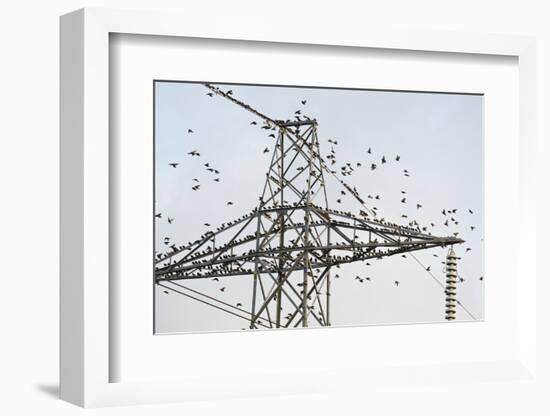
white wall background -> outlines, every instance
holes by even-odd
[[[549,124],[545,119],[550,112],[550,29],[545,1],[525,0],[465,0],[458,2],[427,0],[348,1],[324,2],[280,0],[276,2],[226,1],[113,0],[109,1],[28,0],[3,2],[0,16],[0,38],[2,57],[0,68],[0,130],[2,146],[0,152],[0,178],[2,190],[0,209],[1,278],[0,305],[2,332],[0,344],[0,413],[8,415],[31,414],[77,414],[83,410],[57,400],[58,332],[58,16],[83,6],[143,9],[178,10],[206,21],[214,14],[226,16],[229,20],[235,13],[246,13],[251,19],[283,21],[287,24],[300,24],[309,19],[316,19],[331,31],[345,25],[359,29],[367,24],[447,30],[536,35],[538,44],[538,91],[539,165],[547,164]],[[261,415],[302,413],[328,415],[337,413],[408,414],[444,413],[448,415],[487,414],[548,414],[550,405],[545,399],[550,385],[489,383],[480,385],[457,384],[428,389],[424,386],[405,389],[390,385],[385,393],[372,397],[367,390],[303,397],[260,398],[252,400],[240,400],[93,410],[95,414],[218,414]],[[540,206],[539,259],[543,255],[542,235],[549,227],[542,219],[550,206],[548,196],[548,166],[538,166],[545,179],[540,182]],[[550,373],[548,355],[550,340],[547,321],[539,319],[541,378]],[[549,308],[543,303],[548,281],[541,281],[538,288],[540,313],[548,316]],[[451,406],[444,403],[449,396]]]

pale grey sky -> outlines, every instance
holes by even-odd
[[[291,119],[297,109],[317,120],[322,155],[330,151],[329,139],[337,140],[337,167],[346,162],[363,163],[346,182],[357,187],[361,195],[380,195],[380,200],[366,200],[378,208],[380,215],[390,221],[401,223],[400,216],[405,213],[423,225],[436,224],[432,231],[434,235],[445,236],[457,231],[467,243],[454,247],[460,257],[458,274],[466,280],[459,284],[458,297],[478,319],[483,319],[482,243],[483,233],[483,96],[467,95],[236,85],[227,86],[217,83],[220,88],[233,90],[234,96],[275,119]],[[179,245],[196,239],[207,230],[202,223],[207,222],[215,226],[251,211],[258,203],[271,155],[262,152],[265,147],[272,148],[276,142],[258,127],[262,121],[222,97],[208,97],[206,88],[200,84],[173,82],[156,82],[155,89],[156,212],[163,212],[163,218],[156,220],[156,250],[165,251],[164,236]],[[333,281],[331,311],[333,326],[427,322],[444,322],[444,295],[441,289],[413,259],[394,256],[365,267],[361,262],[343,266],[340,272],[341,278]],[[248,326],[246,322],[174,293],[167,294],[157,288],[155,317],[157,333],[236,330]],[[229,303],[251,303],[251,276],[244,276],[230,281],[197,280],[186,285],[222,298]],[[447,249],[433,249],[417,253],[417,257],[431,269],[440,281],[444,281],[442,261]],[[330,178],[327,182],[330,208],[359,212],[360,206],[350,198],[342,198],[342,204],[335,203],[342,186]],[[459,225],[446,228],[441,210],[456,208]],[[221,181],[217,184],[203,166],[207,162],[220,171]],[[373,280],[367,285],[358,283],[353,277],[368,274]],[[193,178],[200,180],[201,190],[192,192]],[[471,320],[459,307],[457,320]],[[406,190],[408,203],[400,204],[401,190]],[[188,156],[188,152],[197,149],[201,157]],[[372,162],[380,166],[374,172],[368,168]],[[403,177],[402,169],[410,170],[411,177]],[[220,284],[229,289],[222,294],[218,290]],[[383,154],[388,160],[387,164],[379,165]],[[175,169],[169,166],[172,161],[180,164]],[[394,162],[395,155],[401,155],[401,162]],[[166,220],[167,216],[175,219],[171,225]],[[226,206],[226,201],[234,201],[234,206]],[[258,121],[258,126],[250,126],[252,120]],[[421,209],[416,209],[416,202],[423,204]],[[393,284],[394,280],[400,280],[398,288]],[[366,154],[370,146],[373,154]]]

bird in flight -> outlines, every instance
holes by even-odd
[[[401,199],[401,203],[406,203],[406,198],[402,198],[404,199]]]
[[[215,183],[216,182],[220,182],[220,179],[218,178],[214,178]]]
[[[427,266],[429,267],[426,267],[426,271],[430,272],[431,270],[431,266]]]
[[[159,213],[155,214],[155,217],[158,218],[162,218],[162,213]]]
[[[468,212],[471,214],[473,214],[473,211],[470,209],[468,209]]]
[[[196,190],[200,189],[200,184],[198,185],[196,185],[192,187],[193,192],[194,191],[198,191]]]
[[[192,129],[188,129],[188,133],[194,133],[194,131]]]
[[[373,163],[372,165],[371,163],[371,170],[375,170],[377,166],[377,165]]]
[[[204,226],[209,227],[210,227],[210,224],[208,223],[204,223]]]
[[[386,159],[385,156],[382,156],[381,163],[384,164],[386,163]]]
[[[395,159],[396,161],[400,161],[400,157],[398,154]]]
[[[306,105],[307,101],[308,100],[302,100],[301,103],[302,105]]]
[[[180,164],[178,163],[169,163],[169,167],[170,166],[174,168],[175,168]]]
[[[395,280],[397,281],[394,281],[394,283],[397,287],[399,285],[399,281]]]
[[[368,154],[371,154],[372,152],[371,148],[369,147],[367,151]]]
[[[225,292],[226,287],[225,286],[221,288],[220,289],[221,292]]]
[[[237,303],[236,306],[238,307],[242,307],[242,303]]]
[[[169,224],[173,224],[172,223],[174,220],[174,218],[172,218],[168,217],[167,220]]]
[[[269,152],[269,148],[266,147],[263,151],[264,154]]]
[[[229,201],[228,201],[226,205],[231,206],[229,205],[233,205],[233,202]]]
[[[257,125],[257,122],[255,121],[253,121],[249,124],[253,125]]]
[[[195,156],[200,156],[200,154],[197,150],[193,150],[190,152],[188,152],[188,155]]]
[[[423,208],[422,207],[422,205],[417,203],[416,205],[417,209]]]

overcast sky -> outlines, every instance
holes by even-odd
[[[458,269],[464,282],[459,284],[458,297],[478,319],[483,319],[483,255],[482,251],[483,235],[483,96],[468,95],[236,85],[228,86],[218,83],[219,88],[233,90],[234,96],[275,119],[291,119],[297,109],[317,120],[321,152],[325,156],[330,150],[329,139],[337,140],[337,167],[346,162],[363,164],[345,181],[356,187],[368,204],[376,206],[380,216],[389,221],[403,223],[402,213],[424,225],[435,224],[430,230],[436,236],[447,236],[457,231],[466,243],[454,247],[460,258]],[[206,88],[200,84],[173,82],[156,82],[155,87],[156,210],[164,215],[156,221],[156,251],[165,251],[164,238],[180,244],[195,240],[206,231],[205,222],[216,226],[249,212],[258,204],[271,156],[262,152],[266,147],[273,148],[276,142],[257,126],[250,125],[252,120],[261,121],[243,109],[221,97],[208,97]],[[358,262],[341,268],[341,279],[333,279],[331,305],[332,326],[429,322],[444,322],[444,293],[425,270],[412,259],[395,256],[374,262],[370,267]],[[155,318],[157,333],[192,332],[238,330],[248,325],[245,321],[174,293],[167,294],[157,288]],[[191,287],[213,295],[233,304],[239,302],[249,309],[252,290],[252,276],[220,278],[221,282],[202,280],[186,283]],[[430,265],[436,278],[444,283],[443,260],[448,249],[437,248],[415,254],[426,265]],[[334,180],[327,180],[330,208],[358,212],[360,206],[351,198],[342,198],[342,204],[335,203],[342,187]],[[461,224],[445,227],[442,209],[458,209],[454,216]],[[217,183],[203,165],[207,162],[221,173]],[[369,284],[360,284],[353,278],[357,275],[371,277]],[[472,320],[459,307],[456,320]],[[186,153],[197,149],[202,156],[193,158]],[[201,189],[193,192],[194,178],[200,181]],[[401,204],[402,190],[407,192],[407,204]],[[380,195],[380,200],[365,199],[367,194]],[[389,160],[386,165],[379,164],[383,154]],[[369,169],[371,162],[380,166],[374,172]],[[219,290],[220,284],[228,288],[223,294]],[[402,169],[407,169],[411,176],[405,177]],[[166,220],[167,216],[175,219],[171,225]],[[234,206],[227,206],[226,201],[234,201]],[[180,163],[175,169],[167,164]]]

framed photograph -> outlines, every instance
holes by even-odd
[[[84,407],[276,394],[336,391],[387,383],[442,382],[457,378],[469,383],[530,379],[535,372],[535,267],[527,241],[532,240],[535,218],[523,214],[533,209],[534,135],[534,39],[524,37],[471,34],[382,33],[368,30],[359,38],[340,34],[327,39],[313,23],[307,38],[297,29],[281,32],[273,26],[239,37],[222,25],[207,31],[199,23],[182,26],[177,15],[85,9],[61,17],[61,398]],[[509,217],[519,218],[522,227],[509,228]]]

